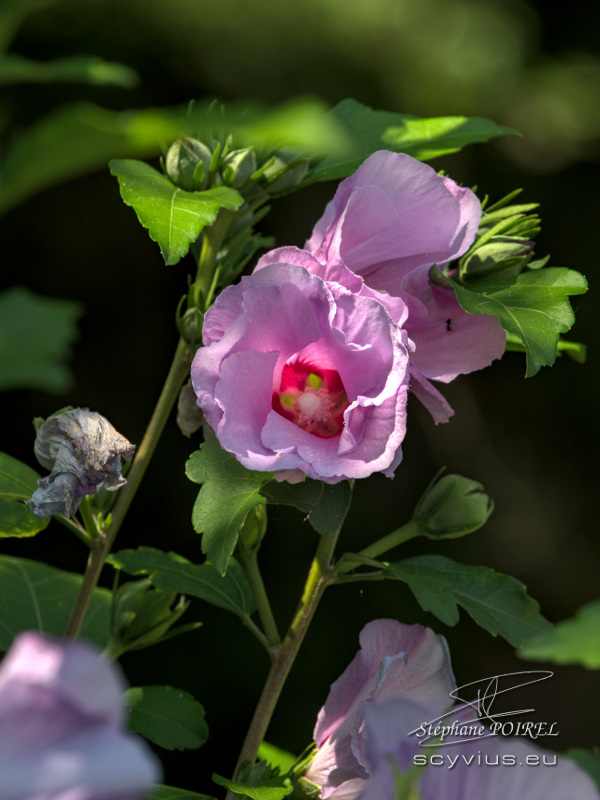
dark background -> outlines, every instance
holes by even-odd
[[[436,427],[417,402],[411,402],[404,460],[392,482],[378,475],[359,484],[339,548],[354,551],[404,521],[433,475],[442,466],[480,481],[496,503],[494,515],[482,531],[434,549],[459,561],[490,566],[523,580],[550,620],[564,619],[598,596],[598,326],[596,289],[600,119],[599,5],[580,1],[554,14],[544,2],[441,0],[344,0],[202,2],[198,0],[71,0],[32,13],[15,37],[13,51],[42,60],[87,52],[134,66],[142,80],[135,90],[67,85],[10,87],[4,91],[1,109],[13,132],[60,103],[84,98],[113,109],[174,105],[195,98],[287,100],[298,94],[315,94],[332,104],[349,95],[375,108],[427,116],[454,114],[485,116],[521,131],[524,137],[475,146],[433,164],[493,200],[520,186],[524,202],[540,201],[543,224],[536,253],[552,255],[551,265],[576,268],[588,276],[593,293],[573,299],[578,321],[570,337],[589,345],[588,361],[583,367],[566,358],[525,381],[523,355],[510,353],[487,370],[460,378],[442,390],[457,413],[447,425]],[[116,182],[105,169],[34,196],[0,220],[2,287],[23,284],[43,295],[79,299],[86,305],[71,363],[75,377],[74,389],[60,397],[39,391],[14,391],[3,394],[1,448],[34,466],[32,420],[67,404],[100,410],[130,441],[140,443],[178,339],[173,324],[174,307],[185,290],[191,261],[165,268],[158,249],[120,198]],[[404,585],[383,583],[334,587],[325,597],[277,708],[267,739],[296,753],[305,748],[329,686],[356,652],[359,629],[378,615],[427,624],[448,638],[459,685],[493,674],[539,667],[516,659],[512,646],[483,632],[463,613],[455,629],[422,612]],[[200,631],[121,660],[132,684],[168,683],[192,692],[205,706],[212,737],[200,751],[166,755],[166,783],[212,793],[211,771],[230,774],[267,669],[267,657],[237,619],[195,601],[186,617],[205,621]],[[147,544],[200,560],[200,543],[189,522],[196,489],[183,475],[184,461],[200,442],[183,438],[172,418],[117,543],[118,549]],[[575,667],[556,667],[551,681],[528,689],[520,700],[536,709],[535,720],[557,721],[560,736],[546,744],[555,749],[598,744],[597,713],[600,695],[599,674]],[[270,532],[260,553],[265,577],[282,630],[293,613],[317,537],[293,510],[277,507],[270,511]],[[281,244],[302,244],[335,188],[330,184],[308,188],[276,203],[263,228]],[[55,523],[35,539],[3,543],[3,551],[82,572],[86,556],[83,546]],[[406,544],[403,555],[434,551],[430,542]]]

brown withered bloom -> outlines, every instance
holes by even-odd
[[[42,518],[48,518],[56,514],[67,516],[75,514],[84,496],[97,493],[101,488],[116,490],[127,482],[121,473],[121,457],[130,462],[136,448],[123,436],[100,413],[78,408],[62,412],[47,419],[38,430],[34,446],[35,454],[40,464],[52,471],[49,475],[39,480],[37,489],[27,503],[33,513]]]

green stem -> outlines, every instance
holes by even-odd
[[[239,555],[239,559],[250,584],[257,603],[257,608],[268,644],[269,649],[278,646],[281,641],[259,568],[256,549],[245,550],[240,546]]]
[[[309,571],[300,602],[288,631],[282,643],[274,652],[270,670],[239,756],[236,772],[241,763],[246,760],[252,761],[256,759],[259,747],[263,740],[282,689],[324,591],[334,580],[331,563],[339,531],[332,534],[323,534]],[[228,792],[226,800],[232,800],[235,796],[232,792]]]
[[[224,240],[228,228],[234,217],[234,213],[221,208],[215,222],[211,227],[204,230],[202,236],[202,244],[194,286],[197,294],[201,293],[203,301],[200,306],[197,295],[195,301],[196,305],[204,311],[208,309],[210,301],[214,292],[214,270],[219,250]]]
[[[106,559],[150,461],[170,413],[176,401],[182,385],[188,374],[194,348],[180,338],[170,370],[141,444],[137,450],[133,463],[127,475],[127,483],[119,491],[119,495],[112,511],[112,521],[109,527],[92,541],[88,560],[81,587],[65,632],[66,637],[76,638],[79,632]]]
[[[89,547],[93,541],[93,537],[84,529],[78,521],[73,518],[69,518],[62,515],[55,515],[54,518],[65,527],[73,533],[83,542]]]
[[[358,555],[367,558],[375,559],[380,555],[409,540],[422,534],[422,530],[416,522],[412,520],[404,525],[388,534],[370,545],[359,552]],[[358,566],[356,560],[350,557],[342,556],[334,571],[335,576],[343,575]]]

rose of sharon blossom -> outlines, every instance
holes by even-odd
[[[397,697],[408,697],[428,708],[432,718],[444,712],[451,702],[450,693],[455,687],[445,640],[430,629],[417,625],[405,625],[392,619],[378,619],[366,625],[360,635],[361,649],[347,668],[332,686],[324,706],[319,713],[314,735],[317,751],[305,774],[306,778],[321,787],[320,797],[341,800],[357,797],[370,775],[364,731],[364,709],[377,699],[386,705]]]
[[[49,417],[38,430],[34,446],[35,455],[39,462],[51,471],[50,475],[38,481],[38,488],[27,503],[33,513],[42,518],[48,518],[56,514],[67,516],[75,514],[84,496],[97,493],[102,487],[114,491],[127,482],[121,473],[121,458],[130,461],[136,448],[111,425],[109,421],[98,413],[76,408]]]
[[[401,443],[405,434],[405,414],[409,359],[405,334],[378,301],[355,294],[340,285],[328,283],[299,266],[282,263],[270,265],[224,290],[207,313],[203,329],[204,346],[197,351],[191,370],[193,386],[206,419],[222,446],[250,470],[275,471],[278,477],[294,481],[306,476],[333,484],[345,478],[362,478],[379,471],[390,477],[401,458]]]
[[[409,312],[405,327],[416,348],[411,357],[413,368],[428,378],[448,382],[458,375],[484,367],[504,353],[505,334],[497,318],[489,315],[470,315],[461,309],[452,289],[432,283],[428,274],[432,265],[443,265],[463,255],[473,243],[481,217],[481,205],[473,192],[438,174],[431,167],[403,154],[381,151],[371,154],[352,176],[342,181],[302,251],[297,248],[285,248],[287,261],[291,250],[312,255],[305,267],[327,280],[338,282],[354,291],[360,291],[364,285],[381,293],[382,302],[388,304],[390,297],[403,299]],[[282,257],[275,251],[261,258],[258,268]]]
[[[573,761],[543,749],[524,737],[483,736],[435,748],[420,747],[414,731],[438,717],[429,709],[403,697],[396,697],[387,702],[365,703],[363,709],[365,722],[366,760],[369,776],[362,789],[353,796],[361,800],[397,800],[398,772],[406,774],[415,763],[423,768],[416,780],[416,795],[422,800],[529,800],[600,800],[600,794],[591,778]],[[450,726],[456,717],[447,715],[441,723]],[[468,721],[477,722],[471,710]]]
[[[0,797],[4,800],[141,800],[161,777],[158,762],[142,740],[122,730],[124,682],[116,666],[103,660],[89,646],[73,642],[60,643],[31,632],[19,635],[0,666]]]

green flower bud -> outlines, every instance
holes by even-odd
[[[241,189],[247,182],[251,176],[256,171],[257,167],[255,154],[252,148],[244,148],[246,149],[234,150],[228,153],[224,160],[224,165],[222,173],[224,183],[236,189]]]
[[[140,649],[159,642],[187,609],[189,602],[182,597],[176,602],[177,596],[176,592],[165,592],[154,589],[147,578],[122,584],[115,594],[111,625],[111,634],[107,650],[115,657],[130,650]]]
[[[266,191],[270,194],[276,194],[288,191],[300,184],[304,178],[308,170],[309,162],[309,158],[300,156],[293,152],[281,150],[273,157],[272,162],[264,171],[262,177],[267,182]]]
[[[444,475],[429,486],[417,505],[413,519],[422,530],[423,535],[433,539],[444,538],[456,538],[475,531],[483,526],[493,511],[493,501],[484,493],[482,485],[474,481],[458,475]]]
[[[169,148],[165,161],[165,167],[167,174],[177,186],[187,191],[198,191],[207,187],[209,170],[212,157],[212,153],[204,143],[192,138],[180,138]]]

